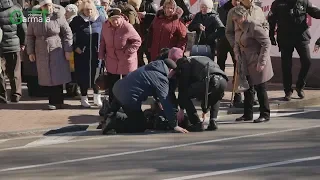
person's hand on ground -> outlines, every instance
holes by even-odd
[[[177,132],[182,133],[188,133],[190,132],[185,129],[179,126],[177,126],[173,129]]]

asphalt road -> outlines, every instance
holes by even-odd
[[[123,180],[156,180],[165,179],[175,180],[190,179],[213,180],[251,180],[255,179],[270,180],[302,179],[311,180],[320,180],[320,110],[314,109],[309,111],[290,113],[284,112],[275,114],[270,122],[261,124],[245,123],[234,123],[234,117],[230,116],[221,120],[218,131],[210,132],[182,134],[172,133],[158,133],[152,132],[144,134],[105,136],[101,136],[99,131],[92,131],[58,136],[21,138],[10,140],[0,140],[0,180],[42,180],[47,179],[80,180],[84,179]]]

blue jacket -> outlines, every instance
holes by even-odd
[[[170,102],[168,94],[169,90],[169,81],[168,77],[169,69],[162,60],[158,60],[150,63],[130,73],[124,78],[116,82],[113,88],[113,92],[115,96],[120,102],[123,106],[137,110],[141,109],[142,102],[146,100],[149,96],[153,96],[156,98],[158,98],[163,107],[166,118],[169,120],[169,124],[173,129],[176,125],[176,119],[174,113],[172,104]]]

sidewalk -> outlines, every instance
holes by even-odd
[[[80,103],[78,98],[72,99],[67,99],[64,103],[71,105],[68,109],[52,111],[46,110],[48,102],[46,98],[34,99],[24,96],[27,94],[25,84],[24,87],[24,95],[20,103],[16,104],[0,104],[0,136],[10,132],[30,131],[31,135],[33,131],[44,132],[50,130],[50,129],[75,125],[91,124],[99,122],[101,119],[98,115],[98,108],[85,109],[80,107]],[[269,84],[268,93],[272,109],[300,108],[317,104],[320,104],[320,90],[305,90],[306,96],[305,100],[295,99],[298,96],[294,93],[292,102],[286,102],[280,101],[284,95],[281,84]],[[229,105],[231,96],[233,68],[231,60],[227,60],[227,67],[226,71],[230,78],[228,89],[221,104],[221,109],[219,116],[226,115],[232,113],[241,113],[243,109],[233,108],[229,108]],[[196,102],[198,110],[200,110],[199,103]],[[144,109],[149,106],[144,105]],[[90,98],[92,102],[92,94]],[[23,133],[20,135],[24,136]]]

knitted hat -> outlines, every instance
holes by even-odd
[[[213,4],[213,0],[201,0],[200,3],[200,5],[205,5],[208,7],[206,8],[212,9],[214,5]]]
[[[183,57],[184,53],[183,50],[179,49],[181,48],[174,47],[170,49],[168,54],[168,58],[173,60],[175,62],[179,59]]]
[[[68,4],[65,8],[65,9],[67,12],[71,12],[75,14],[79,13],[78,12],[78,7],[74,4]]]
[[[112,8],[108,10],[107,14],[109,18],[116,17],[121,17],[121,9],[117,8]]]
[[[52,0],[39,0],[39,5],[42,6],[46,5],[47,4],[53,4]]]
[[[176,64],[173,60],[166,58],[168,59],[165,59],[163,60],[165,64],[166,64],[169,69],[174,69],[178,66]]]
[[[139,9],[141,5],[142,1],[143,0],[128,0],[128,4],[132,5],[134,8]]]

